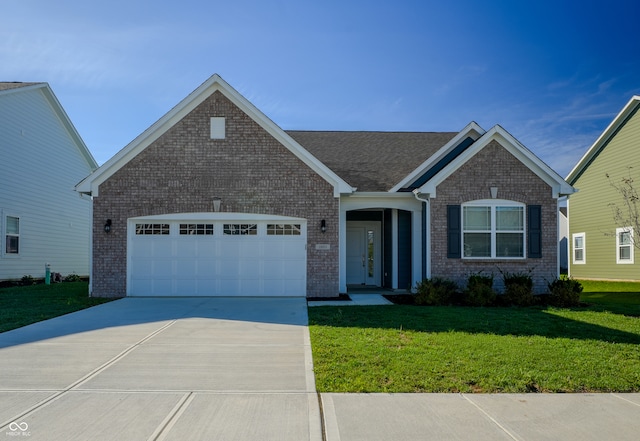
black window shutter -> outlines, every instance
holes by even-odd
[[[527,205],[528,223],[528,258],[542,258],[542,212],[541,205]]]
[[[460,205],[447,205],[447,258],[461,258],[461,209]]]

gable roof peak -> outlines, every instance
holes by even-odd
[[[634,95],[627,103],[592,145],[585,153],[566,177],[566,181],[573,185],[595,158],[609,142],[609,141],[634,113],[640,106],[640,95]]]
[[[282,144],[287,149],[333,186],[335,197],[342,193],[351,193],[356,190],[317,159],[243,96],[216,73],[210,77],[157,121],[106,162],[93,173],[77,184],[76,189],[79,193],[98,195],[99,185],[105,181],[187,115],[216,92],[220,92],[250,118]]]

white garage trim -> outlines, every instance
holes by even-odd
[[[301,218],[240,213],[181,213],[177,214],[137,217],[128,219],[127,276],[127,296],[306,296],[306,259],[307,221]]]

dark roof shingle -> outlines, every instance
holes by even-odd
[[[287,133],[313,155],[348,183],[360,192],[369,192],[388,191],[454,137],[458,132],[380,132],[318,131],[288,131]]]
[[[41,83],[29,82],[0,82],[0,91],[18,88],[23,87],[31,86],[32,85],[39,84]]]

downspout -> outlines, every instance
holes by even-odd
[[[422,249],[423,269],[423,278],[430,278],[431,274],[430,255],[430,229],[428,226],[430,219],[430,207],[429,200],[419,197],[419,189],[415,188],[412,192],[417,200],[423,203],[423,214],[422,218],[424,238]]]

